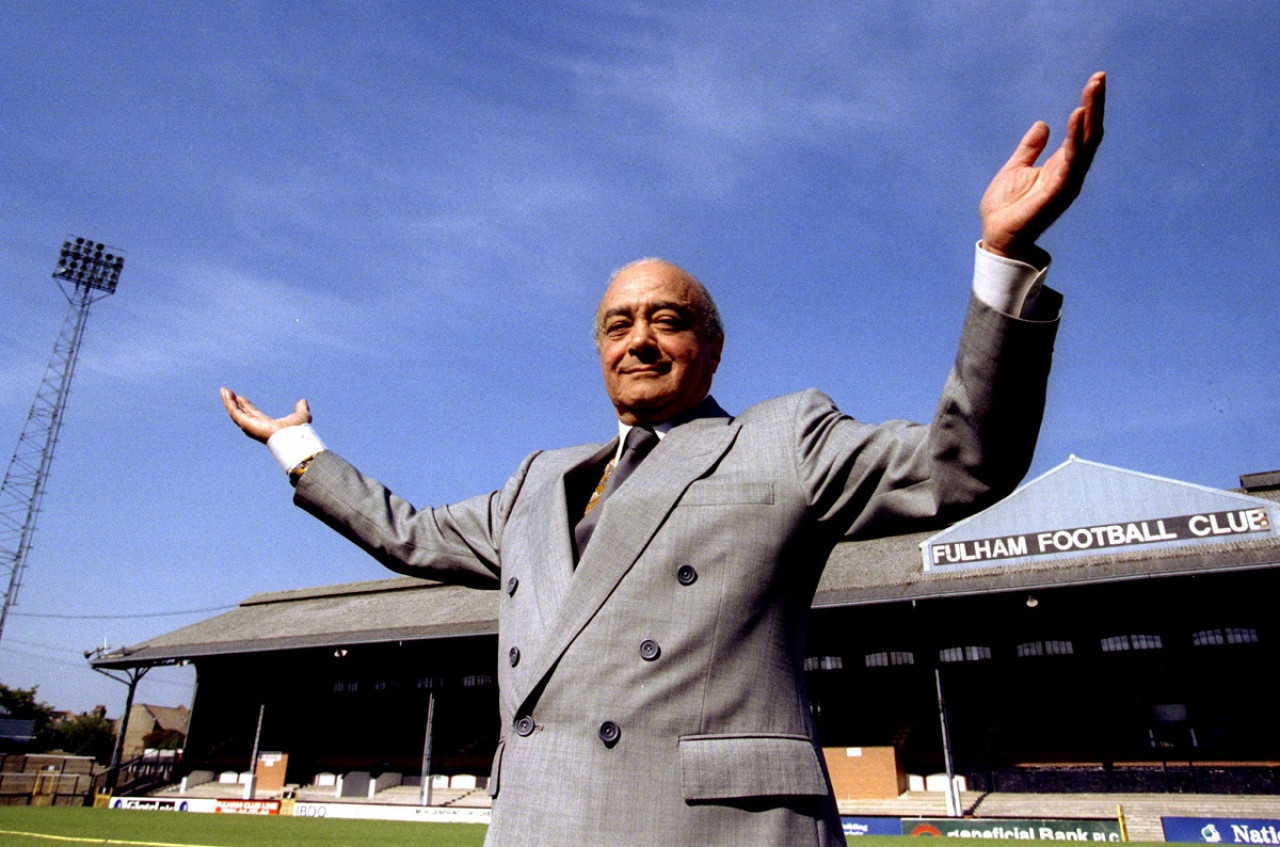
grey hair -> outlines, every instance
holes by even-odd
[[[608,282],[609,286],[624,272],[638,265],[648,263],[657,263],[677,270],[687,278],[701,294],[699,301],[692,304],[693,318],[697,326],[706,338],[714,343],[722,343],[724,338],[724,328],[718,308],[711,294],[703,283],[682,267],[660,257],[644,257],[629,262],[611,273]],[[596,349],[600,348],[602,330],[598,315],[593,320],[592,336]]]

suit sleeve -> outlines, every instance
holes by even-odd
[[[294,502],[341,534],[388,568],[402,574],[482,588],[497,588],[500,574],[502,530],[536,453],[528,457],[502,489],[448,506],[420,510],[364,474],[330,450],[317,455],[295,489]]]
[[[1057,320],[1036,321],[1011,318],[972,298],[955,360],[930,426],[894,420],[877,426],[861,423],[839,412],[828,398],[816,391],[804,394],[793,423],[800,477],[815,518],[835,539],[876,536],[921,530],[950,523],[985,507],[1012,492],[1029,468],[1040,429]],[[1041,309],[1056,315],[1061,296],[1047,287],[1040,293]]]

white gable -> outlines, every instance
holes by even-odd
[[[1158,477],[1070,457],[1068,461],[1038,477],[992,507],[933,536],[921,545],[925,571],[1011,564],[1121,552],[1138,547],[1146,549],[1218,544],[1228,541],[1257,540],[1280,537],[1280,506],[1269,500]]]

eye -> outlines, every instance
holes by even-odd
[[[622,336],[629,330],[631,325],[630,321],[623,319],[615,319],[605,322],[604,331],[605,335],[612,338],[616,338]]]
[[[653,323],[661,328],[671,331],[679,331],[685,329],[689,326],[689,322],[683,315],[673,312],[663,312],[653,316]]]

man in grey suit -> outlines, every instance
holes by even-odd
[[[501,490],[446,507],[418,510],[325,448],[311,430],[307,402],[275,421],[224,387],[222,399],[233,420],[251,437],[268,443],[296,485],[295,501],[397,572],[500,590],[499,690],[502,731],[490,782],[495,807],[487,843],[497,845],[831,845],[844,839],[810,714],[802,673],[806,616],[824,563],[837,541],[942,525],[988,505],[1012,490],[1028,468],[1038,431],[1060,298],[1040,285],[1048,257],[1034,241],[1075,199],[1101,137],[1105,77],[1097,73],[1087,84],[1060,148],[1039,168],[1049,128],[1035,123],[985,193],[974,289],[956,360],[932,424],[862,424],[840,413],[828,398],[813,390],[765,401],[734,417],[708,395],[721,356],[723,333],[713,299],[693,276],[664,260],[640,259],[615,274],[597,310],[596,336],[606,388],[619,419],[619,437],[609,443],[533,453]]]

